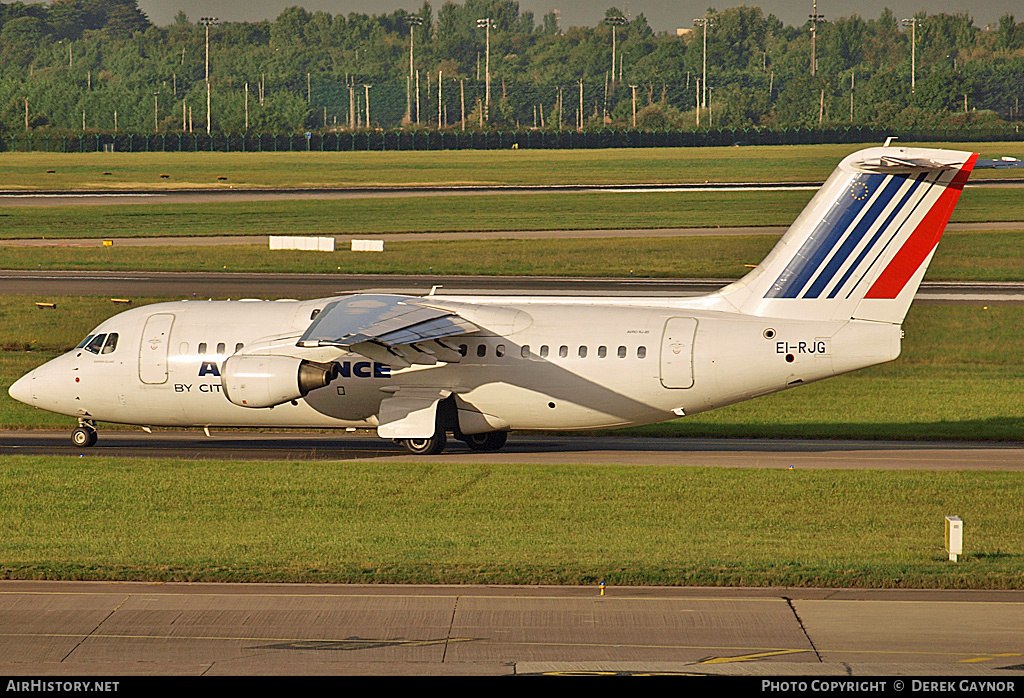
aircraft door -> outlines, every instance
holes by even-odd
[[[174,320],[174,314],[163,313],[150,316],[147,320],[142,334],[139,352],[139,377],[142,382],[148,384],[164,384],[168,378],[168,354],[171,328]]]
[[[693,376],[693,346],[697,324],[697,320],[692,318],[680,318],[676,317],[667,319],[661,344],[660,367],[660,374],[662,385],[667,388],[683,389],[692,387],[694,383]]]

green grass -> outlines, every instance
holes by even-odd
[[[603,277],[700,278],[736,279],[750,270],[744,265],[760,263],[778,240],[773,235],[640,238],[577,238],[423,241],[389,241],[386,253],[354,253],[343,248],[332,254],[295,251],[268,251],[265,245],[187,246],[5,247],[2,265],[7,269],[208,271],[367,274],[424,274]],[[932,281],[1024,281],[1024,224],[1021,229],[946,233],[926,277]]]
[[[622,584],[946,588],[1020,588],[1024,582],[1024,519],[1018,515],[1024,483],[1015,473],[715,469],[701,466],[697,455],[680,466],[501,465],[347,462],[233,462],[13,456],[0,463],[0,489],[18,494],[0,501],[0,577],[17,578],[360,583]],[[944,515],[959,514],[965,521],[965,555],[953,566],[942,551]]]
[[[846,155],[869,145],[833,145],[577,150],[436,151],[309,153],[1,153],[0,164],[4,171],[4,189],[213,188],[246,187],[329,187],[383,185],[487,184],[583,184],[664,183],[716,181],[822,181]],[[1021,143],[943,144],[921,144],[965,150],[979,149],[983,157],[1024,156]],[[975,177],[1024,175],[1013,170],[982,171]]]
[[[80,238],[278,234],[359,235],[389,233],[509,231],[514,230],[586,230],[752,226],[789,226],[810,199],[814,191],[739,192],[582,193],[446,196],[180,204],[148,204],[84,206],[0,207],[0,239],[43,238],[51,239]],[[1011,188],[966,189],[953,216],[953,222],[1015,221],[1024,217],[1024,190]]]

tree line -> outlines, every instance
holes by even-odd
[[[1019,127],[1024,84],[1024,26],[1008,13],[993,27],[977,27],[967,13],[897,16],[885,9],[877,19],[851,15],[793,27],[753,5],[706,11],[703,23],[681,33],[653,32],[643,14],[628,16],[613,6],[595,26],[563,27],[554,11],[538,19],[511,0],[448,1],[436,11],[427,1],[415,12],[336,15],[290,7],[272,21],[220,23],[179,13],[169,27],[154,26],[133,0],[55,0],[49,4],[0,3],[0,133],[143,132],[289,132],[376,129],[502,129],[588,130],[597,128],[680,129],[713,128],[833,128],[846,125],[896,128]]]

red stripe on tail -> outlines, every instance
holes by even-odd
[[[945,189],[900,250],[879,276],[866,295],[866,299],[895,299],[928,256],[936,247],[943,233],[978,157],[978,153],[974,153]]]

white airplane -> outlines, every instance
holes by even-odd
[[[475,450],[499,450],[511,430],[585,430],[652,423],[689,415],[896,359],[901,350],[901,325],[978,155],[950,150],[884,147],[866,149],[844,158],[765,260],[742,279],[706,296],[681,298],[352,295],[305,301],[184,301],[154,304],[129,310],[104,321],[73,350],[31,371],[10,386],[9,395],[31,406],[79,418],[71,440],[79,448],[96,443],[96,421],[167,427],[376,428],[379,437],[396,440],[414,454],[440,454],[449,432]]]

